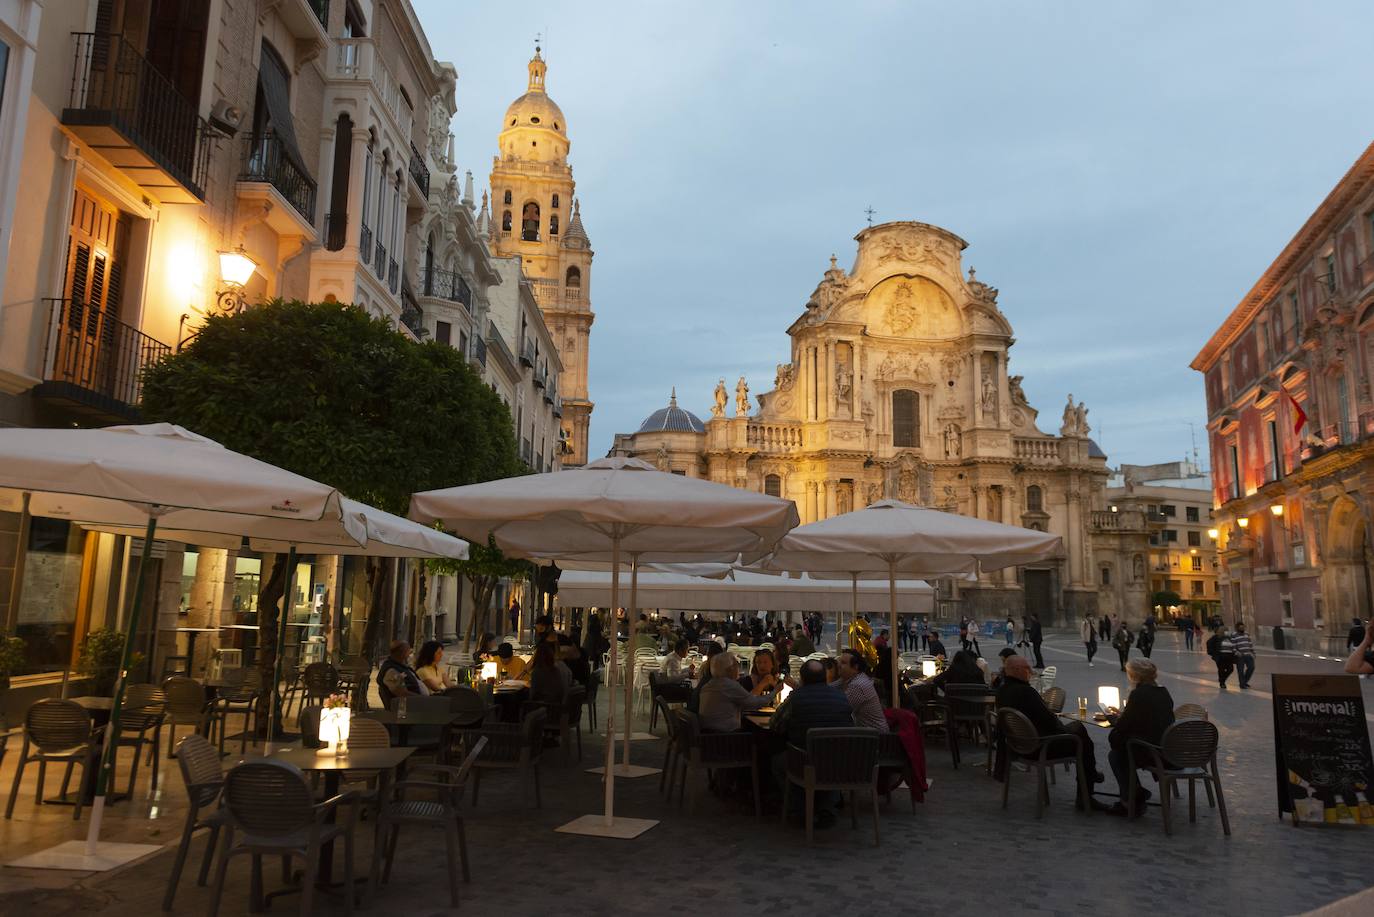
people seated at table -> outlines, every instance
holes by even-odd
[[[547,642],[539,642],[528,670],[529,690],[529,699],[534,702],[556,705],[562,703],[572,682],[572,674],[569,668],[556,657],[555,644]]]
[[[672,651],[663,657],[661,661],[661,678],[666,681],[680,681],[690,676],[689,666],[686,661],[690,647],[688,640],[684,638],[678,638],[673,645]]]
[[[757,695],[770,694],[782,684],[777,666],[776,660],[771,651],[761,648],[753,656],[750,673],[739,679],[741,686],[752,694]]]
[[[933,656],[948,658],[945,646],[940,638],[938,632],[932,631],[929,638],[928,649],[928,654]]]
[[[558,634],[554,627],[553,618],[549,615],[541,615],[536,618],[534,623],[535,637],[536,643],[548,642],[556,644],[558,641]]]
[[[456,686],[449,676],[446,667],[442,665],[443,650],[441,642],[435,640],[425,641],[416,657],[415,673],[432,694],[437,694]]]
[[[827,684],[834,684],[838,676],[838,667],[835,658],[827,656],[823,659],[819,660],[825,669],[825,679]]]
[[[713,658],[710,665],[711,677],[700,690],[698,700],[701,729],[710,732],[732,732],[741,729],[741,713],[757,710],[769,704],[772,695],[755,695],[746,690],[740,683],[738,661],[732,653],[720,653]]]
[[[846,698],[827,683],[825,666],[818,660],[808,660],[800,666],[799,685],[778,709],[770,720],[770,729],[785,737],[787,744],[806,749],[806,734],[813,728],[854,726],[854,716]],[[828,827],[836,821],[833,809],[839,794],[834,791],[818,791],[815,798],[815,821],[817,827]],[[804,818],[805,802],[803,793],[795,790],[790,794],[789,817],[798,821]],[[779,786],[786,785],[786,750],[773,757],[772,769]]]
[[[481,637],[474,652],[474,659],[480,661],[492,661],[496,659],[497,648],[498,644],[496,635],[490,632],[486,632]]]
[[[814,644],[810,637],[807,636],[799,624],[794,629],[792,639],[792,644],[790,648],[790,655],[804,658],[815,653],[816,649]]]
[[[1030,661],[1018,654],[1005,658],[1003,669],[1003,682],[996,695],[996,707],[1013,709],[1025,715],[1041,737],[1054,736],[1076,736],[1080,738],[1085,771],[1089,787],[1104,780],[1104,776],[1097,770],[1094,746],[1084,724],[1077,722],[1064,722],[1049,709],[1038,690],[1029,683],[1033,673]],[[1090,800],[1094,808],[1106,808],[1095,800]]]
[[[982,670],[978,666],[976,661],[977,657],[969,650],[960,650],[955,653],[953,658],[945,669],[931,679],[931,684],[942,692],[947,684],[970,685],[986,685]]]
[[[1122,801],[1111,807],[1114,814],[1125,815],[1129,812],[1125,803],[1129,785],[1128,744],[1131,739],[1138,739],[1155,746],[1159,745],[1165,731],[1174,721],[1174,702],[1167,688],[1157,683],[1158,669],[1150,659],[1138,658],[1127,661],[1126,670],[1132,688],[1123,709],[1117,718],[1108,736],[1110,747],[1108,761],[1118,783]],[[1150,791],[1138,785],[1134,805],[1139,809],[1151,795]],[[1138,763],[1149,763],[1148,756],[1137,756]]]
[[[846,648],[839,653],[836,661],[837,669],[836,686],[843,691],[853,712],[857,725],[875,729],[882,734],[889,731],[882,704],[878,696],[872,679],[867,673],[868,668],[866,660],[854,649]]]
[[[712,680],[712,663],[715,658],[725,653],[725,647],[715,640],[707,644],[706,656],[701,667],[700,677],[687,703],[687,711],[699,714],[701,694],[704,688]]]
[[[376,679],[381,700],[389,708],[394,698],[412,696],[427,696],[431,693],[409,662],[411,648],[409,643],[403,640],[395,640],[390,644],[388,656],[379,667]]]
[[[589,687],[592,675],[590,662],[580,646],[569,636],[560,634],[558,638],[560,658],[569,669],[574,682],[585,687]]]
[[[528,665],[523,658],[515,654],[512,645],[506,641],[497,646],[496,659],[498,666],[498,671],[502,673],[505,679],[516,680],[523,680],[525,676]]]

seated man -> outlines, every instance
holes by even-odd
[[[1129,783],[1127,743],[1132,739],[1139,739],[1153,745],[1159,746],[1164,732],[1174,721],[1174,704],[1168,689],[1157,684],[1157,667],[1148,659],[1138,658],[1128,661],[1126,669],[1132,688],[1124,708],[1116,720],[1109,736],[1109,764],[1117,780],[1122,801],[1112,807],[1113,814],[1126,815],[1128,810],[1125,804]],[[1138,810],[1151,795],[1149,790],[1139,786],[1134,805]],[[1138,757],[1138,762],[1145,763],[1150,759]]]
[[[1038,691],[1028,683],[1033,674],[1030,662],[1023,656],[1013,655],[1006,658],[1003,665],[1003,680],[996,696],[997,708],[1007,707],[1018,711],[1028,718],[1040,736],[1075,736],[1080,737],[1085,770],[1089,786],[1104,781],[1104,776],[1097,771],[1094,745],[1083,723],[1062,721],[1049,709]],[[1108,807],[1091,798],[1092,807],[1104,810]]]
[[[941,640],[938,632],[931,632],[928,645],[928,654],[937,657],[947,657],[947,652],[945,646]]]
[[[508,643],[501,643],[497,650],[497,657],[498,671],[504,672],[504,678],[508,679],[519,680],[525,677],[528,665],[522,657],[515,655],[512,645]]]
[[[839,654],[836,661],[836,684],[844,693],[849,703],[858,726],[876,729],[879,733],[887,733],[889,729],[883,711],[883,705],[877,694],[873,681],[867,673],[867,662],[858,652],[850,648],[844,648]]]
[[[800,667],[800,685],[777,710],[769,724],[772,730],[786,737],[787,744],[806,749],[806,734],[813,728],[854,726],[854,718],[847,699],[827,684],[825,667],[819,660],[809,660]],[[817,792],[815,817],[816,827],[829,827],[836,819],[832,808],[839,794],[832,792]],[[798,821],[804,817],[804,796],[800,791],[789,794],[791,802],[789,816]],[[786,751],[773,758],[773,771],[780,787],[786,782]]]
[[[392,700],[397,697],[416,696],[427,696],[431,693],[408,662],[411,648],[405,640],[394,640],[389,647],[388,658],[383,661],[376,676],[380,697],[384,705],[390,708]]]
[[[685,662],[688,655],[690,643],[684,638],[679,638],[674,644],[672,652],[661,658],[661,678],[665,681],[678,681],[688,678],[690,673]]]
[[[698,700],[700,724],[703,731],[724,733],[738,731],[741,727],[741,712],[759,710],[771,702],[771,695],[753,695],[739,683],[739,667],[737,658],[731,653],[720,653],[711,660],[711,678],[701,689]]]

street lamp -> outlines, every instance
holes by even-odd
[[[1247,516],[1238,517],[1236,521],[1238,526],[1242,529],[1248,528],[1249,520]]]
[[[219,252],[221,276],[224,287],[217,295],[218,306],[224,314],[239,314],[247,308],[247,302],[243,291],[245,285],[257,269],[257,265],[240,246],[237,250]]]
[[[1208,535],[1211,540],[1216,541],[1219,537],[1219,530],[1216,528],[1212,528],[1208,530]]]
[[[1270,509],[1271,513],[1276,517],[1281,517],[1284,512],[1284,508],[1281,503],[1271,504]]]

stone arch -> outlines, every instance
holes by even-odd
[[[1341,622],[1347,623],[1351,617],[1369,618],[1371,610],[1369,566],[1372,560],[1366,515],[1360,504],[1348,496],[1342,495],[1331,503],[1325,531],[1322,562],[1322,599],[1327,618],[1336,621],[1333,625],[1339,632]]]

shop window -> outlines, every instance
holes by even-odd
[[[73,653],[77,638],[78,608],[80,604],[85,540],[85,533],[78,527],[62,520],[32,517],[22,573],[22,590],[18,607],[10,611],[13,617],[9,632],[25,642],[25,660],[20,670],[11,674],[34,674],[60,671],[74,661]]]

